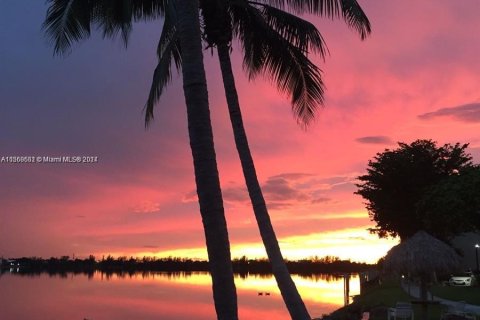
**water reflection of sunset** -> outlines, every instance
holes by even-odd
[[[338,306],[343,305],[344,299],[343,293],[344,283],[343,277],[339,275],[317,274],[310,276],[291,275],[300,293],[306,304],[314,305],[318,303]],[[174,285],[178,287],[204,287],[209,291],[211,287],[211,278],[208,273],[200,272],[180,272],[168,273],[150,272],[120,275],[115,273],[108,276],[97,271],[92,278],[98,281],[123,281],[127,280],[141,283],[162,284]],[[259,293],[263,294],[267,293],[274,299],[281,299],[279,289],[273,276],[256,274],[243,275],[235,274],[235,283],[239,295],[258,296]],[[350,277],[350,295],[354,295],[359,294],[360,290],[358,274]]]
[[[97,320],[108,319],[125,320],[138,319],[147,320],[160,318],[164,320],[186,319],[209,320],[214,318],[214,311],[210,277],[208,273],[163,273],[157,272],[104,274],[96,272],[91,275],[75,274],[25,276],[6,273],[0,277],[0,308],[2,312],[2,320],[37,319],[37,315],[42,314],[47,318],[70,319],[84,317]],[[238,296],[239,315],[242,320],[256,320],[263,317],[267,319],[286,320],[290,318],[272,275],[236,275],[235,280]],[[319,316],[332,311],[343,305],[343,277],[316,274],[312,276],[292,276],[304,301],[312,316]],[[358,294],[358,277],[354,276],[351,280],[351,295]],[[30,305],[23,309],[22,305]]]

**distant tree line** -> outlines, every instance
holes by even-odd
[[[76,258],[71,260],[69,256],[63,256],[59,258],[54,257],[47,259],[35,257],[25,257],[13,259],[2,259],[1,267],[2,273],[11,271],[26,274],[32,274],[47,273],[51,274],[74,273],[81,273],[92,274],[97,271],[107,273],[128,273],[156,271],[161,272],[209,272],[208,261],[185,258],[170,257],[166,258],[145,257],[141,258],[128,257],[124,256],[115,258],[111,256],[103,257],[99,261],[91,254],[88,258],[82,259]],[[328,256],[321,258],[315,257],[313,258],[286,262],[290,272],[296,274],[311,275],[321,273],[351,273],[363,271],[374,267],[373,265],[342,260],[337,257]],[[233,260],[234,273],[242,274],[268,274],[272,273],[270,264],[267,259],[249,259],[245,256]]]

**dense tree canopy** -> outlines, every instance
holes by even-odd
[[[425,225],[427,229],[434,230],[437,238],[449,240],[453,235],[463,232],[480,230],[480,166],[474,166],[474,167],[466,169],[461,174],[452,175],[446,179],[428,189],[422,198],[417,204],[417,212],[422,212],[424,216]]]
[[[366,204],[371,220],[376,222],[376,227],[369,229],[373,233],[377,233],[380,237],[399,236],[402,241],[414,234],[419,230],[424,230],[440,239],[447,240],[453,235],[465,231],[470,231],[478,228],[480,183],[479,167],[472,164],[472,158],[466,151],[468,144],[446,144],[439,147],[433,140],[417,140],[410,144],[398,143],[399,148],[392,150],[387,149],[383,152],[378,154],[368,163],[367,174],[358,177],[359,181],[357,193],[366,200]]]

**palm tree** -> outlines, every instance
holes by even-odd
[[[243,46],[244,64],[251,78],[265,72],[276,82],[279,90],[291,94],[294,113],[301,124],[307,125],[313,119],[317,106],[323,104],[323,85],[319,69],[307,59],[307,54],[309,49],[324,57],[326,52],[323,40],[319,32],[312,24],[268,4],[267,2],[299,13],[308,12],[334,17],[342,15],[349,25],[358,31],[363,40],[370,31],[370,26],[367,18],[356,1],[264,1],[264,3],[242,0],[232,0],[227,5],[222,1],[212,1],[204,0],[200,2],[204,28],[204,38],[209,47],[217,47],[225,90],[236,145],[260,233],[278,285],[292,319],[310,319],[308,312],[291,278],[281,253],[258,180],[243,123],[230,60],[230,44],[233,36],[239,38]],[[159,63],[155,71],[147,106],[146,118],[147,124],[153,117],[153,109],[170,77],[171,60],[180,65],[177,59],[180,48],[175,37],[176,28],[174,19],[167,19],[163,31],[170,30],[160,43],[158,52]],[[174,51],[168,48],[176,47]]]
[[[215,306],[218,320],[238,320],[236,293],[231,262],[230,249],[214,148],[202,51],[198,7],[198,0],[159,1],[151,0],[136,1],[88,0],[51,0],[44,26],[47,33],[54,41],[54,53],[64,53],[70,48],[72,42],[88,38],[91,25],[99,25],[107,37],[114,36],[120,31],[126,44],[133,21],[158,18],[162,16],[167,6],[176,6],[179,35],[178,42],[182,49],[180,57],[183,77],[183,83],[187,112],[190,142],[193,158],[196,184],[206,241],[209,260]]]

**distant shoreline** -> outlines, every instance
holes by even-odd
[[[209,272],[208,261],[183,258],[153,258],[149,257],[139,258],[128,258],[124,257],[114,258],[110,256],[97,261],[93,255],[86,259],[72,259],[65,256],[60,258],[52,258],[46,259],[34,257],[28,258],[1,259],[0,269],[2,273],[11,272],[24,274],[41,273],[92,273],[97,271],[108,273],[161,272]],[[290,273],[304,275],[323,273],[356,273],[372,269],[375,265],[353,262],[333,257],[318,258],[290,261],[286,262]],[[264,259],[259,260],[243,257],[232,261],[235,274],[268,274],[272,272],[268,260]]]

